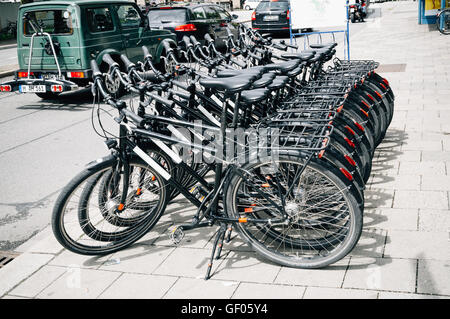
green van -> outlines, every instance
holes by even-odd
[[[109,66],[101,61],[104,54],[108,53],[122,66],[120,55],[125,53],[132,62],[143,59],[142,45],[147,46],[156,64],[164,62],[160,55],[165,55],[164,42],[168,42],[171,47],[176,47],[176,36],[168,30],[150,28],[147,20],[140,9],[134,2],[121,0],[52,0],[22,5],[19,9],[18,16],[17,41],[19,70],[15,72],[15,79],[1,85],[0,90],[4,92],[18,91],[24,93],[34,93],[43,98],[52,98],[60,93],[88,86],[91,77],[90,60],[95,58],[103,71],[107,71]],[[112,79],[107,87],[111,93],[117,93],[120,89],[121,84],[118,79]]]

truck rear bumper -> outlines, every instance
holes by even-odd
[[[21,79],[17,79],[0,84],[0,92],[9,92],[32,93],[44,93],[48,92],[59,93],[73,91],[77,90],[79,88],[78,85],[73,82],[67,80],[57,79],[32,79],[25,78]]]

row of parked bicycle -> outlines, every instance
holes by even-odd
[[[209,279],[213,258],[220,258],[223,244],[231,239],[233,230],[261,256],[279,265],[301,268],[321,268],[340,260],[352,250],[359,240],[363,222],[365,184],[370,175],[375,148],[382,141],[393,115],[394,96],[387,80],[375,73],[378,63],[370,60],[346,61],[334,58],[336,43],[310,45],[309,49],[301,51],[295,46],[283,42],[275,43],[272,39],[242,25],[236,40],[230,32],[225,53],[216,50],[213,39],[206,35],[204,46],[194,38],[184,37],[184,48],[166,47],[164,73],[156,69],[148,50],[143,46],[145,60],[134,64],[122,54],[120,63],[107,55],[102,60],[109,65],[109,72],[101,73],[96,62],[92,60],[94,100],[103,100],[115,109],[119,134],[113,134],[105,128],[102,118],[112,113],[98,102],[96,117],[96,132],[103,137],[112,154],[90,164],[63,189],[54,207],[52,225],[55,236],[64,247],[76,253],[88,255],[108,254],[127,247],[158,227],[158,221],[166,211],[168,205],[181,195],[197,209],[190,221],[172,228],[169,233],[175,243],[179,243],[187,230],[203,227],[218,226],[206,275]],[[105,79],[118,78],[132,96],[139,96],[139,103],[126,102],[110,95],[105,88]]]

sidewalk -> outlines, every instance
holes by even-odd
[[[237,238],[224,247],[223,257],[214,263],[212,280],[203,280],[206,269],[215,228],[204,228],[189,232],[179,246],[172,245],[167,234],[168,227],[186,220],[192,213],[192,209],[183,201],[173,204],[154,230],[132,247],[109,256],[91,257],[76,255],[62,249],[53,236],[49,227],[18,248],[19,256],[0,270],[0,298],[252,298],[450,298],[450,209],[449,205],[450,179],[450,102],[450,39],[425,25],[417,25],[417,1],[386,2],[382,6],[382,18],[351,38],[352,59],[373,59],[381,63],[380,73],[388,79],[396,96],[396,109],[394,118],[383,143],[378,147],[369,184],[367,185],[363,235],[356,249],[342,261],[328,268],[319,270],[304,270],[285,268],[262,261]]]

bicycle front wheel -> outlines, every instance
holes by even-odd
[[[52,216],[52,229],[57,240],[65,248],[76,253],[86,255],[103,255],[117,251],[135,242],[148,232],[158,221],[165,209],[167,192],[165,183],[161,177],[143,161],[134,159],[129,162],[130,171],[137,173],[128,175],[128,188],[129,194],[120,212],[116,208],[119,203],[116,199],[119,192],[111,192],[112,196],[105,198],[105,178],[109,182],[115,179],[109,176],[113,175],[123,179],[125,174],[110,173],[117,170],[118,162],[117,158],[108,158],[85,169],[74,178],[68,184],[62,191],[56,201]],[[134,223],[117,223],[117,216],[120,216],[121,220],[131,219]],[[121,180],[115,180],[114,185],[122,185]],[[139,193],[135,192],[138,186],[140,189]]]
[[[438,29],[441,33],[446,35],[450,34],[450,10],[448,9],[441,11],[438,15],[436,20],[436,24]]]
[[[245,174],[237,174],[231,178],[226,190],[226,211],[230,218],[266,219],[268,223],[237,223],[236,229],[258,254],[280,265],[297,268],[322,268],[344,258],[353,248],[359,239],[362,229],[362,211],[355,198],[338,175],[317,163],[311,162],[306,165],[303,158],[291,156],[284,156],[274,161],[268,160],[242,167]],[[276,224],[270,222],[282,218],[281,206],[289,217],[288,222]]]

